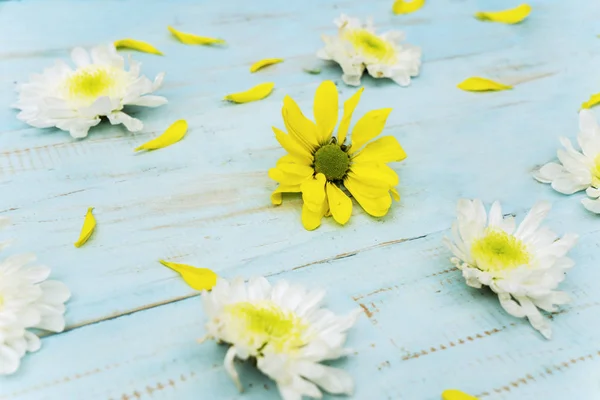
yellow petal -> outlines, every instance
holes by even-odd
[[[348,99],[344,102],[344,109],[343,116],[338,129],[337,138],[339,143],[343,144],[346,138],[349,127],[353,113],[355,109],[359,102],[361,95],[365,88],[360,88]]]
[[[225,96],[225,100],[228,100],[235,103],[245,103],[259,100],[263,99],[269,95],[273,90],[274,86],[274,82],[268,82],[259,84],[246,91],[234,93]]]
[[[600,93],[597,93],[590,96],[589,100],[583,103],[582,104],[581,108],[584,109],[588,109],[600,103]]]
[[[269,58],[267,59],[263,59],[256,62],[250,67],[250,72],[253,73],[267,66],[279,63],[284,61],[284,59],[280,58]]]
[[[398,201],[400,201],[400,195],[398,191],[394,188],[391,188],[390,191],[392,195],[393,200]]]
[[[313,172],[312,168],[295,164],[281,164],[273,168],[268,171],[268,176],[272,179],[281,184],[286,185],[292,186],[301,184],[312,176]],[[303,170],[301,167],[308,168]]]
[[[384,136],[366,145],[353,159],[358,162],[379,162],[383,163],[403,161],[407,155],[395,137],[391,136]]]
[[[396,0],[393,5],[392,9],[395,14],[407,14],[412,13],[422,8],[425,3],[425,0]]]
[[[212,270],[205,268],[199,268],[188,265],[160,260],[160,263],[169,268],[179,273],[186,283],[195,290],[210,290],[215,286],[217,279],[217,275]]]
[[[467,91],[496,91],[512,89],[512,86],[505,85],[491,80],[479,77],[470,77],[465,80],[457,85],[458,88]]]
[[[380,134],[384,127],[387,119],[392,109],[390,108],[384,108],[386,109],[373,110],[366,113],[356,124],[353,129],[351,138],[352,142],[352,152],[357,152],[366,143]]]
[[[147,150],[154,150],[166,147],[171,145],[181,140],[185,135],[187,131],[188,127],[186,120],[178,120],[171,125],[163,134],[152,140],[151,140],[136,148],[134,151]]]
[[[349,175],[353,176],[370,186],[383,187],[388,186],[388,188],[398,185],[399,181],[397,173],[387,165],[382,163],[375,163],[371,162],[367,163],[357,162],[352,165],[350,170]]]
[[[531,6],[527,4],[522,4],[514,8],[501,11],[491,12],[477,12],[475,15],[476,18],[483,21],[487,21],[504,23],[509,24],[514,24],[518,23],[522,21],[530,14],[531,10]]]
[[[302,217],[301,215],[303,225],[305,229],[311,231],[319,227],[322,219],[326,212],[320,212],[322,211],[315,212],[310,210],[305,203],[302,209]],[[326,202],[322,203],[326,205]]]
[[[115,48],[120,49],[125,48],[147,53],[159,55],[163,55],[163,53],[149,43],[133,39],[127,38],[128,39],[123,39],[115,41],[114,44]]]
[[[73,245],[78,248],[85,244],[88,240],[92,234],[94,230],[96,225],[96,221],[94,216],[92,212],[94,208],[90,207],[87,211],[82,229],[78,240]]]
[[[366,185],[360,181],[351,177],[347,177],[344,181],[344,185],[350,192],[364,210],[369,214],[375,217],[381,217],[387,214],[392,202],[391,196],[387,190],[383,190]]]
[[[338,95],[337,88],[333,82],[328,80],[321,83],[317,89],[315,94],[313,110],[316,124],[318,129],[318,140],[320,144],[325,144],[329,142],[338,119]]]
[[[326,189],[329,207],[332,215],[335,221],[343,225],[349,220],[352,213],[352,201],[338,186],[333,183],[327,182]]]
[[[302,162],[308,165],[312,164],[313,160],[312,154],[304,147],[290,136],[277,128],[273,127],[274,134],[277,140],[284,149],[290,154],[302,160]]]
[[[326,203],[326,194],[325,189],[326,179],[323,174],[317,174],[313,179],[307,180],[302,183],[301,188],[303,201],[305,206],[310,210],[314,212],[319,212],[322,208],[324,203]]]
[[[282,110],[282,114],[286,128],[291,136],[299,143],[301,144],[311,153],[319,146],[317,126],[311,121],[305,117],[296,102],[290,96],[285,96]]]
[[[202,45],[223,44],[226,42],[221,39],[209,37],[205,37],[187,33],[181,32],[170,26],[168,26],[169,31],[178,39],[181,43],[191,45]]]
[[[280,185],[272,192],[271,196],[271,200],[273,205],[281,205],[282,203],[282,194],[285,193],[297,193],[301,191],[300,186],[301,185]]]
[[[477,398],[460,391],[458,390],[452,389],[450,390],[445,390],[442,394],[442,399],[445,400],[477,400]]]

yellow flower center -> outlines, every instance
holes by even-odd
[[[232,329],[242,338],[260,351],[266,346],[278,352],[289,352],[301,347],[306,344],[304,336],[308,326],[302,319],[292,312],[283,310],[276,304],[270,301],[253,302],[241,302],[227,306],[225,310],[233,324]]]
[[[381,62],[394,62],[395,56],[395,52],[393,46],[389,43],[365,29],[353,29],[346,32],[346,39],[352,44],[354,48],[365,55],[373,58]]]
[[[507,234],[503,231],[488,228],[485,235],[481,238],[474,241],[471,247],[471,253],[476,262],[479,269],[486,271],[492,271],[497,272],[503,270],[510,270],[526,264],[530,261],[530,256],[524,243],[512,235]]]
[[[592,186],[596,188],[600,188],[600,154],[597,154],[594,160],[594,165],[591,171],[592,175]]]
[[[323,173],[329,181],[334,181],[343,179],[348,171],[350,164],[350,159],[347,153],[341,149],[340,145],[333,143],[323,146],[317,150],[314,156],[314,168],[317,173]]]
[[[91,103],[99,97],[109,95],[117,83],[117,71],[110,67],[91,65],[75,71],[67,80],[66,84],[67,96],[72,100],[78,100]]]

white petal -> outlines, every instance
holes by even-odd
[[[500,226],[502,223],[503,218],[501,206],[499,202],[495,201],[492,205],[489,212],[488,221],[488,225],[495,228]]]
[[[71,53],[71,57],[73,61],[77,67],[84,67],[90,64],[91,61],[88,52],[84,49],[80,47],[77,47],[73,49]]]
[[[0,344],[0,375],[8,375],[13,373],[17,371],[19,367],[20,363],[21,356],[12,348],[6,345]]]
[[[578,177],[578,176],[570,174],[564,174],[554,180],[551,185],[553,189],[560,193],[569,195],[585,189],[590,186],[591,180],[587,177],[590,175],[586,174]]]
[[[304,377],[315,383],[326,391],[333,394],[341,394],[352,395],[354,390],[354,384],[351,376],[343,370],[315,363],[305,362],[300,362],[298,365],[298,372]]]
[[[505,310],[509,314],[519,318],[525,317],[525,314],[521,306],[517,302],[513,300],[511,295],[508,293],[499,293],[498,296],[501,305]]]
[[[550,202],[543,201],[539,201],[534,205],[520,225],[515,233],[515,236],[525,241],[532,235],[533,235],[543,221],[546,217],[551,208]]]
[[[224,365],[225,369],[228,373],[234,382],[240,393],[243,391],[243,387],[239,379],[239,376],[236,370],[234,365],[234,361],[236,356],[236,348],[232,345],[228,350],[225,357],[224,361]]]
[[[87,118],[94,118],[100,116],[104,116],[109,114],[113,111],[111,99],[107,96],[103,96],[96,99],[90,106],[82,108],[79,111],[81,115]]]
[[[541,167],[539,170],[535,171],[533,175],[535,179],[543,183],[550,183],[559,176],[565,173],[566,171],[563,166],[557,163],[551,162]]]
[[[547,339],[551,339],[552,333],[550,325],[546,319],[542,316],[538,309],[529,298],[517,296],[516,298],[519,302],[524,312],[533,328],[537,330]]]
[[[588,210],[594,213],[599,214],[600,214],[600,199],[593,200],[584,198],[581,201],[584,207]]]
[[[600,197],[600,189],[599,189],[592,187],[588,187],[586,190],[586,194],[590,197],[594,199]]]
[[[135,132],[139,131],[143,129],[143,123],[139,119],[133,118],[126,114],[120,111],[118,111],[107,115],[108,119],[112,125],[122,124],[131,132]]]
[[[580,131],[586,134],[590,135],[594,135],[600,133],[600,128],[594,115],[592,111],[588,109],[582,109],[579,114],[579,127]]]
[[[132,105],[150,107],[157,107],[165,104],[169,101],[164,97],[151,95],[147,95],[130,101],[126,105]]]
[[[41,346],[41,342],[38,336],[28,331],[26,331],[24,337],[26,341],[27,345],[27,351],[32,352],[38,351],[39,350]]]

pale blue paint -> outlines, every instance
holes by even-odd
[[[203,334],[203,310],[195,293],[172,272],[156,262],[162,258],[213,268],[223,277],[265,275],[328,288],[328,305],[342,313],[362,304],[374,315],[362,318],[348,340],[358,354],[335,364],[346,367],[356,378],[356,399],[435,400],[445,388],[456,387],[488,399],[600,399],[600,329],[599,318],[598,219],[579,206],[580,195],[564,197],[531,179],[530,170],[553,157],[561,135],[575,137],[578,106],[599,88],[600,47],[599,4],[584,0],[533,1],[533,13],[524,24],[510,26],[478,22],[470,16],[476,11],[517,5],[517,1],[430,1],[421,11],[405,17],[390,14],[391,1],[148,1],[42,1],[0,2],[0,212],[14,220],[10,235],[19,239],[10,252],[31,251],[74,291],[67,315],[70,332],[46,337],[41,352],[27,356],[18,375],[0,379],[0,399],[136,399],[135,392],[143,399],[276,399],[275,386],[246,366],[240,366],[247,392],[239,396],[222,367],[224,349],[211,343],[195,344]],[[331,20],[341,12],[360,17],[372,15],[379,27],[405,29],[409,41],[424,48],[423,74],[407,90],[388,82],[364,78],[366,89],[356,116],[372,108],[395,107],[385,132],[397,136],[410,157],[394,168],[400,173],[402,199],[382,221],[369,218],[356,206],[350,223],[342,229],[329,219],[315,232],[305,232],[300,225],[300,199],[289,196],[282,207],[270,207],[269,193],[275,186],[265,173],[283,153],[272,136],[271,125],[282,127],[280,112],[283,95],[290,94],[309,114],[314,90],[322,79],[336,79],[343,99],[355,90],[340,83],[338,67],[323,65],[320,76],[305,74],[301,68],[322,65],[313,55],[320,45],[320,34],[335,32]],[[448,262],[450,254],[440,243],[453,219],[456,200],[462,196],[502,201],[507,211],[521,216],[539,198],[555,203],[548,225],[560,232],[572,231],[583,235],[572,256],[578,264],[561,286],[573,295],[573,302],[553,319],[554,339],[547,342],[526,323],[504,313],[491,293],[467,288]],[[61,131],[31,129],[15,119],[13,86],[78,46],[88,46],[125,37],[147,40],[165,52],[165,57],[133,53],[150,77],[163,70],[168,74],[161,92],[171,102],[162,108],[137,112],[147,125],[143,132],[134,135],[106,124],[93,130],[88,139],[77,142]],[[190,132],[182,143],[156,152],[136,155],[131,151],[181,117],[189,120]],[[263,81],[275,81],[277,90],[264,101],[242,105],[224,104],[222,96]],[[474,74],[516,84],[513,91],[482,94],[460,92],[454,85]],[[169,23],[185,31],[226,38],[227,48],[187,47],[176,42],[165,29]],[[73,248],[87,206],[94,206],[99,229],[82,249]],[[286,62],[250,75],[248,65],[264,57],[284,57]],[[424,350],[429,354],[416,358],[409,356]]]

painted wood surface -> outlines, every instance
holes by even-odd
[[[238,393],[221,365],[225,349],[212,343],[197,344],[195,340],[203,335],[203,316],[199,298],[174,272],[158,264],[160,258],[212,268],[224,277],[264,275],[328,289],[328,306],[341,313],[360,306],[365,312],[348,339],[356,354],[334,364],[348,369],[356,379],[356,399],[435,400],[445,388],[459,388],[485,399],[600,399],[600,316],[599,221],[579,204],[580,195],[565,197],[532,180],[530,170],[554,157],[559,136],[576,136],[578,106],[600,87],[599,3],[583,0],[532,0],[533,13],[524,24],[511,26],[480,22],[471,17],[478,10],[505,8],[514,1],[432,1],[414,15],[393,16],[390,0],[306,1],[192,1],[110,0],[76,1],[0,1],[0,212],[14,221],[8,233],[17,240],[10,252],[35,252],[72,291],[65,333],[45,336],[42,351],[27,356],[18,374],[0,379],[0,400],[79,399],[277,399],[275,386],[247,365],[239,364],[246,393]],[[400,174],[402,199],[384,219],[372,219],[356,206],[351,221],[342,228],[329,219],[315,232],[305,232],[300,223],[301,199],[290,195],[279,208],[270,205],[269,195],[275,184],[265,174],[283,153],[272,136],[271,126],[283,126],[280,115],[283,96],[289,94],[309,111],[316,86],[324,79],[336,80],[342,99],[356,90],[341,83],[339,68],[316,60],[321,35],[336,31],[331,21],[342,12],[357,17],[373,16],[379,29],[404,29],[410,42],[424,49],[422,74],[405,90],[389,81],[364,78],[365,91],[356,116],[372,108],[393,107],[385,133],[396,136],[406,149],[409,159],[393,167]],[[536,200],[547,199],[554,205],[548,224],[560,233],[577,231],[582,239],[571,254],[577,264],[562,286],[574,300],[553,317],[554,339],[546,341],[524,321],[505,314],[492,293],[468,288],[449,262],[450,253],[440,243],[454,218],[455,202],[462,197],[478,197],[489,203],[498,198],[519,219]],[[87,140],[72,140],[65,131],[32,129],[18,121],[9,106],[15,100],[14,85],[80,46],[89,46],[126,37],[148,41],[163,51],[166,57],[132,53],[149,77],[166,70],[167,78],[159,94],[169,98],[168,106],[134,111],[146,128],[136,135],[106,124],[93,128]],[[155,152],[134,155],[133,149],[182,117],[190,123],[189,135],[180,143]],[[241,105],[224,103],[223,96],[267,80],[277,83],[274,93],[263,101]],[[455,85],[469,76],[483,76],[516,86],[512,91],[485,94],[461,92]],[[169,35],[166,26],[228,40],[225,48],[192,47],[179,44]],[[73,247],[88,206],[94,206],[99,228],[82,249]],[[248,70],[254,60],[280,56],[286,61],[251,75]],[[315,77],[301,70],[318,66],[324,71]]]

